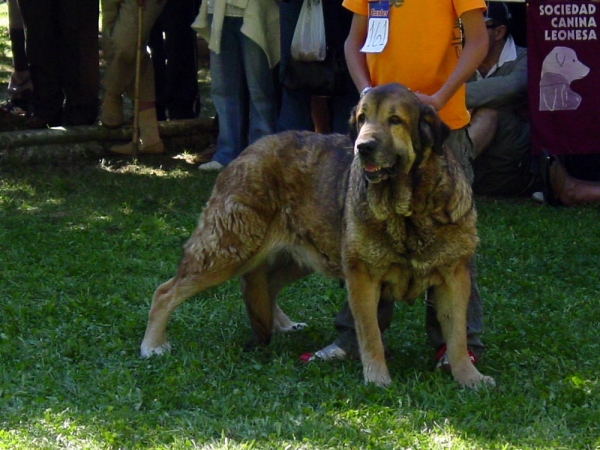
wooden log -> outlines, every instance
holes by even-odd
[[[23,130],[0,133],[0,163],[28,163],[41,162],[47,160],[58,161],[107,156],[109,148],[118,143],[131,140],[133,131],[131,126],[126,126],[116,129],[110,129],[100,126],[87,126],[59,127],[42,130]],[[202,151],[211,141],[211,135],[217,131],[214,119],[198,118],[199,119],[179,120],[159,122],[159,132],[168,151],[187,150],[193,152]]]

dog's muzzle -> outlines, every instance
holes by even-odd
[[[362,166],[364,175],[367,181],[371,183],[378,183],[397,174],[397,166],[396,164],[390,167],[383,167],[372,162],[373,158],[373,154],[379,144],[374,140],[368,140],[356,144],[356,151]]]
[[[384,168],[379,168],[375,166],[367,165],[363,164],[363,172],[366,179],[369,183],[378,183],[394,176],[397,172],[397,166],[390,167]]]

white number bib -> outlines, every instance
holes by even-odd
[[[388,41],[389,25],[389,0],[369,0],[368,32],[365,43],[360,52],[371,53],[380,53],[385,47]]]

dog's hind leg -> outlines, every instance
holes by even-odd
[[[263,263],[258,266],[250,270],[241,276],[240,280],[240,284],[244,301],[252,330],[252,338],[246,343],[245,348],[248,349],[261,345],[267,345],[270,341],[273,329],[274,298],[273,300],[269,294],[268,279],[268,268],[267,263]]]
[[[288,285],[312,273],[312,269],[299,264],[289,255],[281,252],[276,259],[269,264],[269,271],[268,275],[269,291],[270,296],[274,305],[274,332],[288,332],[301,330],[308,325],[302,322],[293,322],[281,309],[276,300],[280,291]]]
[[[454,379],[463,386],[476,388],[481,385],[496,385],[492,377],[482,375],[475,367],[468,356],[466,329],[467,308],[470,294],[470,276],[467,264],[460,261],[457,265],[441,272],[443,281],[440,285],[432,286],[430,298],[436,310],[438,318],[447,347],[448,359]]]
[[[149,357],[154,354],[161,354],[170,350],[166,337],[166,328],[169,317],[178,306],[187,299],[196,294],[209,288],[220,284],[235,276],[238,269],[237,265],[232,265],[220,270],[212,270],[194,271],[188,260],[185,256],[180,264],[178,274],[158,287],[155,292],[149,314],[147,326],[140,350],[143,357]]]
[[[141,354],[146,357],[156,353],[161,353],[169,349],[166,337],[166,326],[171,313],[186,299],[209,288],[219,285],[232,278],[241,274],[250,267],[255,267],[260,250],[264,244],[271,217],[264,217],[264,211],[260,214],[239,200],[237,195],[222,195],[214,192],[201,216],[198,225],[184,246],[183,253],[176,276],[156,289],[150,310],[146,332],[141,347]]]
[[[246,348],[268,344],[274,331],[282,332],[295,331],[306,327],[306,323],[297,323],[290,320],[277,303],[277,294],[286,286],[310,274],[312,270],[297,263],[291,256],[284,252],[280,252],[268,262],[265,262],[241,276],[240,282],[243,296],[253,333],[252,339],[246,344]]]
[[[285,333],[302,330],[308,326],[307,323],[301,322],[295,322],[290,319],[283,311],[277,303],[275,303],[274,308],[274,332]]]

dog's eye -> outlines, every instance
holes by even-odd
[[[365,117],[366,117],[364,113],[360,113],[357,117],[357,123],[359,124],[363,124],[365,121]]]
[[[389,123],[393,125],[397,125],[402,123],[402,119],[399,117],[395,115],[389,118]]]

